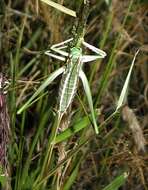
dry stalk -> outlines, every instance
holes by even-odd
[[[9,173],[8,155],[7,153],[8,147],[10,136],[10,123],[8,111],[7,107],[6,96],[5,85],[7,84],[7,80],[6,79],[3,75],[4,74],[0,73],[0,167],[2,167],[3,175],[7,177],[11,177],[9,175],[10,171]],[[7,190],[11,189],[9,184],[9,180],[7,180],[5,190]]]

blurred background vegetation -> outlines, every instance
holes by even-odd
[[[134,55],[137,49],[141,49],[137,57],[130,82],[126,104],[117,116],[101,127],[99,135],[95,135],[90,123],[88,122],[86,112],[89,112],[85,95],[80,82],[77,94],[72,105],[72,110],[69,114],[67,120],[69,127],[82,125],[84,129],[76,133],[74,130],[72,137],[68,138],[65,145],[67,153],[72,153],[67,160],[69,161],[68,169],[64,175],[60,189],[95,190],[99,190],[104,188],[124,172],[128,172],[128,178],[119,190],[146,190],[148,181],[148,172],[147,168],[148,158],[146,152],[148,129],[148,86],[148,43],[148,4],[147,0],[91,0],[90,14],[88,19],[86,32],[85,41],[99,48],[104,50],[107,54],[106,58],[92,63],[85,63],[84,69],[89,81],[93,97],[95,108],[98,112],[97,120],[98,124],[103,123],[113,112],[120,94]],[[8,92],[8,107],[10,118],[10,125],[11,129],[8,159],[8,172],[11,179],[11,184],[7,184],[7,188],[12,190],[51,189],[57,189],[54,185],[56,169],[56,164],[59,154],[55,147],[51,165],[43,174],[40,180],[44,179],[50,173],[51,175],[45,183],[35,189],[36,180],[41,172],[46,147],[50,133],[54,120],[60,77],[56,80],[42,93],[42,97],[20,115],[15,114],[17,111],[38,88],[42,82],[51,73],[65,64],[49,57],[39,52],[48,49],[53,44],[66,40],[72,36],[71,32],[76,18],[62,12],[38,0],[0,0],[0,68],[10,81],[10,86]],[[56,2],[72,10],[77,11],[82,1],[58,0]],[[76,147],[84,143],[80,148]],[[61,165],[65,166],[63,162]]]

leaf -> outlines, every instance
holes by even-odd
[[[76,17],[76,12],[61,5],[50,0],[40,0],[43,2],[61,11],[62,12],[63,12],[71,16]]]
[[[130,69],[127,76],[123,87],[118,101],[116,110],[117,112],[126,101],[128,87],[132,71],[135,61],[136,57],[139,52],[139,49],[135,54],[135,55],[132,62]]]
[[[82,81],[83,85],[87,98],[89,106],[91,111],[92,119],[94,126],[96,134],[98,134],[99,133],[98,128],[96,121],[95,116],[93,105],[92,97],[91,92],[88,81],[86,77],[84,72],[81,70],[79,75]]]
[[[125,183],[126,179],[128,176],[128,175],[125,171],[123,174],[117,177],[107,186],[102,190],[117,190]]]
[[[63,68],[65,67],[62,67],[56,70],[56,71],[49,75],[49,76],[37,90],[27,102],[17,111],[17,114],[19,114],[27,108],[29,107],[29,103],[30,105],[31,103],[44,89],[57,77],[61,74],[62,74],[65,69]]]
[[[88,116],[84,117],[79,121],[75,124],[74,125],[72,128],[68,128],[64,131],[57,135],[55,142],[55,143],[59,143],[66,140],[67,139],[73,135],[89,125],[90,123],[90,121],[88,117],[86,117]]]

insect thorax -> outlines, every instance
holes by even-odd
[[[82,49],[80,48],[73,47],[72,49],[71,47],[70,54],[70,59],[71,57],[74,62],[78,60],[78,58],[79,60],[82,55]]]

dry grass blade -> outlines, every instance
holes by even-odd
[[[61,5],[50,0],[40,0],[43,2],[61,11],[62,12],[63,12],[71,16],[76,17],[76,12]]]
[[[136,52],[131,65],[130,68],[130,69],[127,76],[123,87],[118,101],[116,111],[122,107],[122,106],[126,101],[127,94],[128,88],[129,83],[131,75],[134,65],[136,57],[139,52],[139,50]]]

